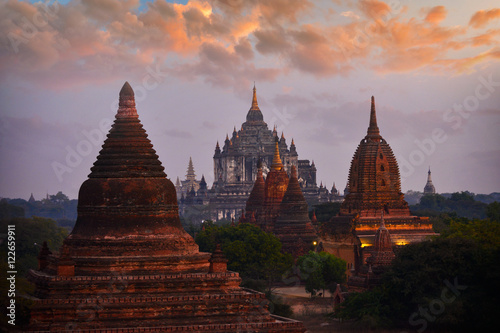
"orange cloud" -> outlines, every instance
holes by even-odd
[[[432,8],[431,8],[427,14],[425,21],[432,24],[439,24],[442,20],[446,18],[447,12],[446,8],[443,6],[436,6]]]
[[[481,10],[476,12],[471,18],[469,22],[469,26],[470,25],[474,28],[480,28],[485,26],[489,21],[500,18],[500,8],[493,8],[495,9],[487,10]]]
[[[377,19],[388,14],[391,10],[390,6],[384,2],[376,0],[361,0],[358,5],[360,9],[368,18]]]

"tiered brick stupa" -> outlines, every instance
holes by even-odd
[[[281,203],[288,186],[289,178],[281,160],[279,150],[279,142],[276,136],[274,155],[270,170],[267,175],[265,183],[264,194],[265,196],[261,211],[256,217],[257,225],[263,230],[267,232],[274,232],[274,224],[279,212]]]
[[[411,216],[408,205],[401,190],[401,184],[398,164],[390,146],[381,136],[377,123],[374,98],[372,96],[371,105],[370,122],[366,136],[361,141],[353,157],[350,169],[348,183],[348,192],[340,210],[339,216],[358,215],[356,223],[356,232],[364,244],[372,244],[378,225],[379,218],[382,212],[386,217],[387,228],[393,236],[393,242],[399,244],[405,244],[410,242],[419,241],[428,236],[433,234],[432,225],[426,217]]]
[[[292,166],[291,173],[287,189],[281,202],[278,218],[276,220],[274,228],[274,233],[282,242],[284,251],[290,253],[296,258],[309,252],[314,246],[313,242],[317,240],[317,236],[308,214],[308,206],[298,182],[296,166]]]
[[[256,180],[253,187],[246,204],[246,219],[250,219],[252,214],[254,215],[255,221],[260,214],[262,210],[265,199],[265,180],[263,176],[262,165],[261,160],[258,163],[258,168]]]
[[[126,82],[120,93],[120,102],[116,118],[89,177],[82,185],[79,192],[78,217],[75,227],[63,244],[60,255],[53,255],[45,248],[39,259],[39,270],[30,272],[30,278],[35,284],[36,300],[31,311],[30,331],[108,332],[305,332],[302,323],[270,315],[263,294],[239,287],[241,280],[237,273],[227,271],[226,262],[219,250],[212,256],[208,253],[201,253],[191,236],[185,232],[180,223],[175,188],[171,181],[167,179],[162,166],[140,122],[136,111],[133,90]]]

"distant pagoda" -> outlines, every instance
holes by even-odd
[[[39,269],[30,271],[30,279],[35,285],[36,299],[31,310],[30,331],[115,333],[152,332],[304,332],[305,328],[301,322],[270,315],[264,294],[239,287],[241,280],[238,273],[227,271],[227,265],[220,248],[212,254],[200,252],[192,237],[183,230],[179,218],[175,187],[167,178],[150,141],[138,118],[133,90],[126,82],[120,92],[119,109],[114,123],[87,180],[82,185],[79,192],[78,218],[72,233],[66,238],[59,254],[51,254],[45,243],[39,256]]]
[[[431,171],[429,166],[427,182],[424,188],[424,194],[435,194],[436,192],[435,188],[432,182],[431,175]]]

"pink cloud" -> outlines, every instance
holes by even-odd
[[[446,8],[443,6],[436,6],[432,8],[431,8],[427,14],[425,20],[429,23],[434,24],[438,24],[443,20],[446,18],[447,12]]]
[[[481,10],[476,12],[471,18],[469,22],[469,26],[470,25],[474,28],[479,28],[483,27],[489,23],[489,21],[500,18],[500,8],[493,8],[495,9],[487,10]]]

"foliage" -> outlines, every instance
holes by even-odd
[[[13,218],[19,217],[23,217],[25,216],[25,212],[23,208],[21,207],[10,204],[9,203],[7,199],[4,199],[0,200],[0,220],[8,219]]]
[[[486,213],[487,217],[493,221],[499,222],[500,224],[500,203],[495,201],[495,202],[488,204],[488,206],[486,208]]]
[[[485,332],[496,325],[497,300],[500,296],[500,288],[497,282],[500,277],[500,270],[497,263],[500,253],[498,243],[494,246],[478,242],[473,235],[468,239],[455,235],[454,237],[442,236],[430,241],[407,245],[399,250],[392,265],[383,278],[383,284],[379,288],[351,296],[343,303],[338,315],[346,319],[363,320],[364,316],[369,316],[377,323],[390,323],[421,330],[428,326],[448,329],[469,331],[474,328],[482,328]],[[443,308],[436,312],[436,304],[442,304]],[[367,304],[363,309],[359,309],[360,304]]]
[[[464,192],[451,193],[450,199],[438,194],[429,194],[422,196],[419,204],[410,206],[412,213],[418,216],[437,216],[441,213],[456,213],[458,217],[479,218],[481,219],[486,217],[486,204],[475,200],[472,193],[466,191]]]
[[[222,227],[212,224],[199,233],[195,239],[200,248],[200,251],[209,252],[213,252],[217,244],[221,244],[221,248],[228,260],[228,269],[239,272],[242,278],[258,280],[265,280],[269,289],[273,282],[277,281],[281,278],[282,274],[290,268],[293,262],[292,256],[281,252],[281,243],[278,238],[261,230],[260,228],[249,224],[239,224],[235,226],[226,226]]]
[[[17,272],[16,277],[16,326],[21,330],[23,324],[27,324],[29,320],[29,309],[31,305],[31,300],[25,296],[32,293],[33,287],[25,277],[28,270],[37,268],[37,259],[42,241],[47,241],[49,248],[53,251],[57,251],[68,233],[66,229],[57,226],[56,222],[50,219],[35,217],[33,218],[16,218],[0,220],[0,230],[6,231],[8,225],[15,225],[15,250],[16,258],[15,267]],[[10,288],[7,279],[4,278],[0,280],[0,305],[5,309],[9,301],[7,290]],[[7,247],[3,245],[0,249],[0,271],[7,272]],[[7,327],[12,328],[7,322],[8,316],[2,316],[0,323],[0,327],[8,331]],[[2,239],[1,242],[5,243],[6,239]],[[2,237],[7,237],[7,234],[3,234]]]
[[[324,290],[328,289],[332,294],[335,290],[338,283],[343,283],[346,279],[345,270],[346,272],[346,262],[343,260],[333,255],[326,252],[317,253],[317,252],[310,251],[309,253],[298,258],[297,262],[300,270],[301,279],[305,281],[305,290],[313,296],[316,295],[318,291],[323,290],[323,296],[324,294]]]
[[[337,215],[339,212],[341,203],[339,202],[328,202],[330,203],[325,203],[314,205],[313,209],[315,212],[318,222],[325,222],[329,221],[332,217]],[[309,214],[311,218],[312,216],[312,210]]]
[[[0,203],[0,219],[12,217],[30,217],[37,216],[54,219],[59,222],[61,220],[68,229],[73,227],[77,217],[77,200],[71,200],[65,195],[60,190],[57,194],[48,196],[49,197],[38,201],[30,202],[23,199],[1,199],[11,205],[15,206],[24,210],[25,215],[7,216],[2,216],[3,209]],[[67,222],[72,220],[72,223]]]
[[[16,269],[19,275],[25,275],[29,269],[37,267],[37,257],[39,253],[41,245],[46,240],[50,251],[58,251],[68,233],[65,228],[58,227],[54,220],[37,217],[31,218],[16,218],[8,220],[0,220],[0,230],[7,230],[7,225],[15,225],[16,249]],[[4,246],[0,251],[7,251]]]
[[[473,240],[482,245],[482,247],[493,249],[500,247],[500,222],[495,221],[488,219],[480,220],[476,219],[472,220],[462,219],[452,219],[449,224],[449,228],[442,232],[442,236],[446,238],[459,238]]]

